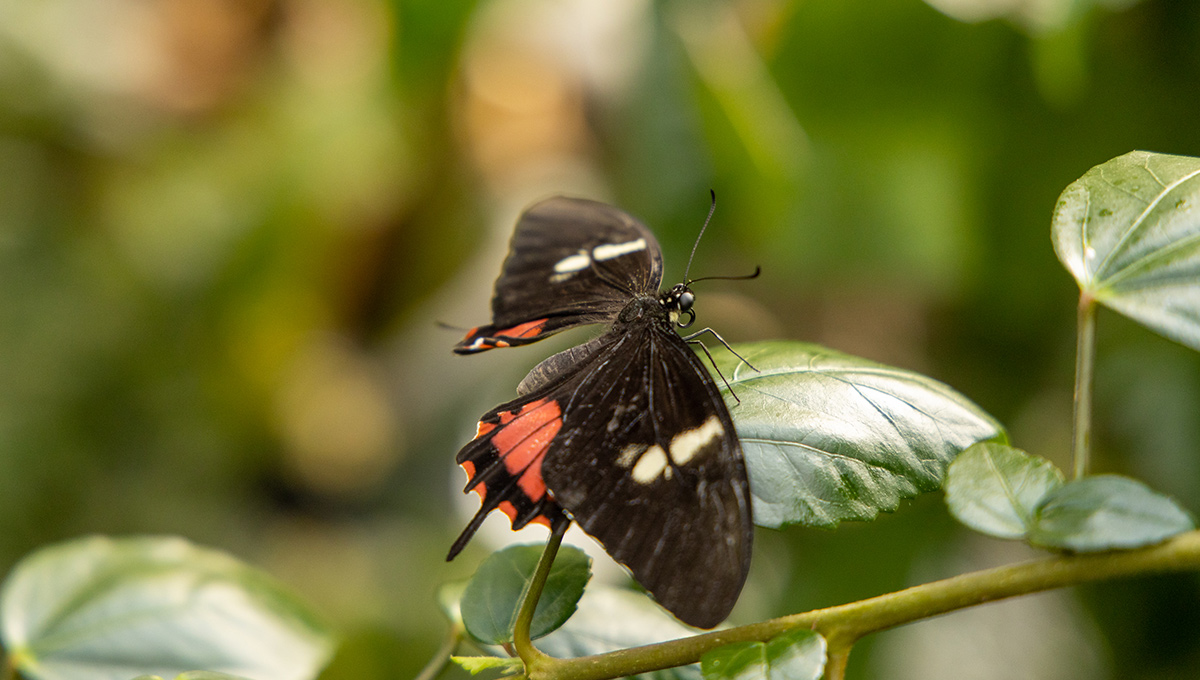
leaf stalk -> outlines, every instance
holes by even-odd
[[[535,667],[543,660],[551,658],[533,646],[530,634],[531,626],[535,611],[563,537],[569,525],[569,521],[561,520],[553,527],[549,539],[536,567],[534,574],[523,596],[514,626],[513,643],[515,650],[525,665],[527,675],[532,677]]]
[[[438,677],[449,663],[452,654],[462,638],[462,628],[458,625],[452,625],[438,650],[414,680],[433,680]]]
[[[852,603],[647,646],[625,649],[605,654],[571,659],[557,659],[543,654],[532,667],[527,660],[527,670],[531,680],[604,680],[696,663],[705,652],[730,643],[752,641],[765,642],[781,634],[802,628],[815,630],[827,638],[829,653],[828,677],[835,678],[843,672],[850,647],[865,635],[979,604],[1062,587],[1148,574],[1200,569],[1200,531],[1191,531],[1154,546],[1136,550],[1060,556],[973,572]]]
[[[1076,371],[1075,372],[1073,445],[1074,479],[1080,479],[1088,473],[1090,454],[1092,404],[1092,386],[1094,373],[1096,324],[1096,300],[1086,292],[1081,292],[1078,308]]]

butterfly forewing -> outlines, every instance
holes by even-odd
[[[717,388],[698,358],[672,329],[649,323],[619,332],[619,340],[601,350],[563,401],[563,423],[542,464],[542,474],[558,503],[618,561],[629,567],[637,581],[681,620],[700,627],[712,627],[725,618],[736,601],[749,569],[753,531],[746,474],[734,426]]]
[[[662,277],[662,259],[659,247],[649,229],[627,214],[609,205],[584,199],[556,197],[536,204],[521,215],[492,300],[493,324],[472,329],[454,350],[459,353],[470,353],[533,342],[565,328],[583,324],[610,322],[633,295],[656,293]]]

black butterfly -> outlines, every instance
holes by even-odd
[[[685,282],[659,294],[663,261],[657,241],[644,225],[615,207],[589,200],[555,197],[534,205],[521,215],[492,300],[493,323],[470,330],[453,351],[463,354],[531,343],[563,329],[590,323],[612,324],[606,334],[544,360],[518,386],[519,397],[488,412],[480,420],[476,437],[456,455],[469,477],[465,491],[476,490],[483,505],[452,547],[448,559],[458,555],[490,511],[500,507],[517,530],[533,520],[550,525],[572,519],[600,543],[667,609],[687,624],[709,629],[727,617],[741,590],[750,564],[753,530],[749,489],[742,454],[731,417],[710,374],[675,328],[691,325],[694,296]]]

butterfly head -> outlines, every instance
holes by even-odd
[[[660,302],[667,311],[670,319],[681,328],[691,327],[695,320],[695,313],[692,308],[695,300],[695,296],[686,283],[681,283],[674,286],[660,296]],[[679,321],[679,317],[684,314],[688,315],[688,320],[684,322]]]

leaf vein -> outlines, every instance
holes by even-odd
[[[1174,189],[1194,177],[1200,176],[1200,168],[1184,175],[1168,185],[1164,185],[1164,189],[1156,195],[1152,201],[1148,202],[1145,208],[1130,225],[1128,229],[1123,233],[1118,241],[1107,253],[1095,270],[1097,276],[1108,266],[1117,253],[1121,251],[1127,243],[1145,224],[1146,219],[1152,210]],[[1129,192],[1113,185],[1116,189],[1129,193]],[[1132,194],[1130,195],[1141,200],[1145,200]]]

